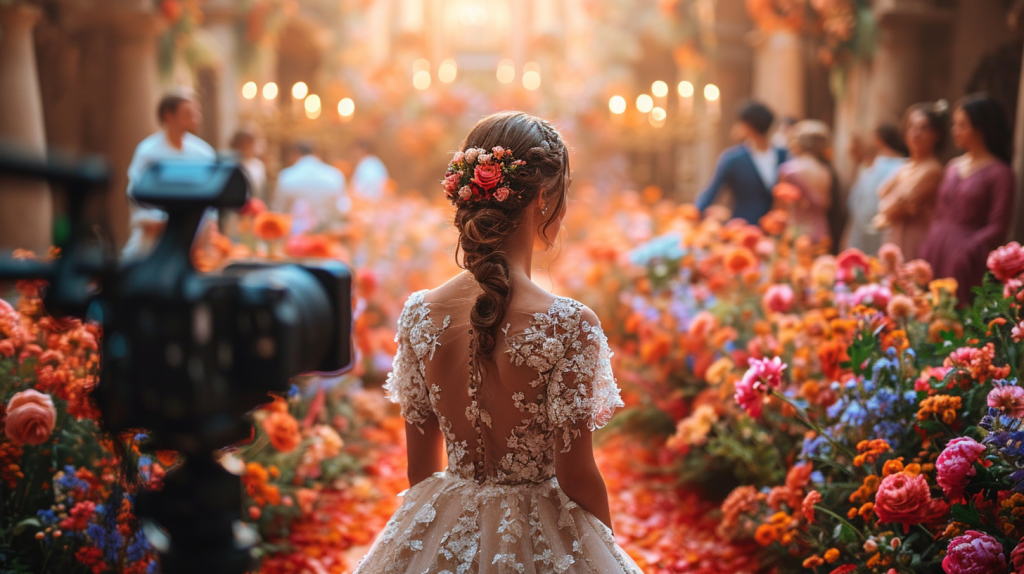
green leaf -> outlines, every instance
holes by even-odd
[[[29,527],[42,528],[42,525],[38,518],[30,517],[23,520],[16,524],[13,530],[14,534],[17,535],[19,534]]]
[[[951,508],[951,518],[955,521],[967,524],[975,527],[982,528],[982,524],[980,515],[977,509],[972,505],[954,504]]]

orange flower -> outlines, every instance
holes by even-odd
[[[279,451],[285,453],[292,451],[301,441],[301,436],[299,432],[298,422],[292,415],[286,412],[273,412],[263,420],[263,426],[268,434],[271,444]]]
[[[757,264],[756,258],[750,250],[744,247],[734,247],[727,252],[724,259],[725,268],[734,274],[738,274],[748,270]]]
[[[829,379],[835,380],[839,379],[844,370],[841,365],[850,360],[847,350],[847,346],[841,341],[830,340],[821,344],[818,351],[818,355],[821,366],[822,373]]]
[[[871,440],[863,440],[858,443],[857,448],[859,454],[854,459],[854,466],[861,466],[866,463],[874,463],[880,455],[886,452],[891,452],[891,447],[888,442],[883,439],[875,439]]]
[[[257,214],[254,220],[254,231],[259,238],[265,241],[274,241],[284,238],[290,232],[291,226],[291,218],[289,215],[271,212],[267,211],[262,213]]]
[[[926,398],[921,401],[917,417],[919,421],[923,421],[928,420],[934,416],[948,425],[954,423],[957,416],[956,411],[962,407],[962,398],[957,396],[941,395],[935,395]]]
[[[770,235],[781,235],[785,230],[787,224],[788,216],[785,210],[776,209],[769,212],[759,220],[759,224],[766,233]]]

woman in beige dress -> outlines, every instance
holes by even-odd
[[[938,188],[943,176],[943,166],[935,154],[945,145],[946,133],[944,106],[930,103],[920,103],[909,108],[904,120],[905,139],[911,159],[885,184],[879,188],[879,213],[875,220],[876,226],[884,232],[883,242],[897,244],[908,259],[917,258],[920,245],[928,234],[937,197]]]
[[[824,123],[814,120],[799,121],[793,128],[790,143],[790,159],[779,167],[779,182],[791,185],[787,188],[795,191],[792,197],[788,197],[779,203],[787,204],[791,219],[799,232],[809,235],[816,244],[830,237],[830,232],[828,215],[832,200],[833,177],[828,162],[830,131]]]

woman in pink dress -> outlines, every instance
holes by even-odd
[[[972,298],[971,289],[981,284],[985,273],[988,253],[1005,242],[1012,219],[1015,188],[1014,176],[1009,164],[1011,157],[1011,134],[1007,117],[1000,104],[985,95],[974,95],[961,101],[954,112],[952,133],[957,146],[967,152],[950,162],[939,190],[938,203],[933,224],[920,250],[920,256],[932,265],[936,277],[954,277],[958,283],[958,298],[961,304],[967,304]]]
[[[945,147],[946,135],[946,121],[943,107],[938,104],[920,103],[909,108],[904,119],[904,137],[911,159],[899,169],[894,176],[879,188],[879,209],[875,221],[876,227],[883,231],[883,242],[898,245],[908,259],[914,259],[931,226],[938,188],[943,176],[943,166],[936,156],[937,151]]]

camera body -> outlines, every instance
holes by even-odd
[[[187,455],[202,455],[250,436],[250,426],[243,415],[268,399],[267,392],[286,392],[290,378],[301,373],[339,371],[351,364],[351,273],[343,263],[329,259],[279,265],[257,262],[233,264],[220,273],[200,274],[191,263],[190,248],[207,208],[238,208],[247,200],[248,182],[235,163],[166,161],[152,165],[131,191],[135,201],[161,208],[169,214],[165,232],[151,254],[120,269],[115,282],[104,287],[105,298],[97,301],[105,335],[103,370],[96,395],[107,429],[114,432],[147,427],[160,448],[174,449]]]

